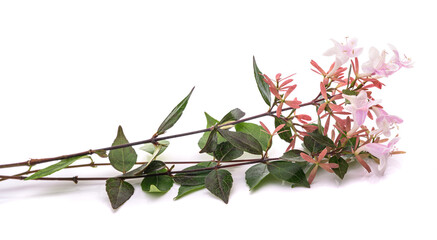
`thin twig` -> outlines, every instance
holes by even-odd
[[[258,163],[271,161],[275,160],[279,160],[281,158],[269,158],[265,159],[251,159],[241,160],[237,163],[232,163],[233,161],[228,162],[231,164],[218,165],[213,167],[209,167],[196,169],[175,171],[171,171],[162,173],[146,174],[142,175],[126,176],[121,176],[115,177],[121,179],[132,179],[150,177],[154,176],[167,175],[188,173],[192,173],[204,171],[224,168],[235,167],[245,165]],[[44,177],[32,180],[61,181],[73,181],[75,184],[79,181],[99,181],[106,180],[110,178],[115,178],[113,177],[81,177],[75,176],[73,177]],[[27,176],[15,176],[0,175],[0,179],[7,179],[24,180]],[[221,163],[226,163],[225,161]]]

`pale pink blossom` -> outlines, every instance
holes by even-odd
[[[396,72],[403,67],[409,68],[413,66],[412,65],[411,59],[400,59],[399,53],[395,47],[389,44],[394,54],[390,61],[386,62],[387,52],[384,50],[380,53],[377,49],[373,47],[369,49],[369,61],[365,62],[362,66],[363,73],[362,76],[368,76],[375,75],[378,77],[387,77],[391,75]]]
[[[349,100],[350,104],[346,105],[344,108],[351,113],[354,121],[354,125],[350,131],[349,130],[348,135],[350,135],[354,133],[365,121],[369,108],[379,103],[376,101],[372,101],[368,99],[366,91],[360,91],[358,95],[356,96],[343,94],[343,97],[348,100]]]
[[[389,45],[392,50],[394,54],[395,55],[391,58],[390,62],[399,66],[400,68],[404,67],[405,68],[409,68],[413,67],[413,63],[411,59],[406,57],[403,59],[400,58],[400,55],[398,51],[393,45],[389,44]]]
[[[350,39],[346,38],[346,42],[345,44],[337,42],[336,40],[331,39],[335,46],[327,50],[324,54],[324,55],[328,56],[335,55],[337,59],[341,59],[343,63],[345,63],[351,58],[352,58],[356,57],[360,55],[363,49],[361,48],[356,48],[357,43],[357,39],[355,38]]]
[[[362,146],[355,151],[355,155],[357,155],[361,152],[364,151],[368,152],[374,156],[379,159],[380,163],[378,167],[379,173],[383,174],[387,166],[387,160],[390,156],[394,148],[394,146],[399,140],[398,136],[397,137],[393,139],[386,145],[378,143],[369,143],[365,145]]]
[[[363,49],[361,48],[356,48],[357,43],[357,39],[355,38],[350,39],[346,38],[346,43],[344,44],[332,39],[334,46],[326,51],[323,55],[330,56],[335,55],[336,58],[334,67],[330,73],[334,73],[337,69],[347,62],[348,62],[350,58],[354,58],[360,55]],[[329,73],[328,76],[330,75]]]
[[[391,130],[395,124],[400,124],[404,121],[402,119],[396,116],[392,115],[390,115],[382,109],[381,108],[373,107],[372,109],[375,113],[377,117],[376,119],[376,123],[378,128],[377,132],[380,133],[384,134],[387,138],[391,136]]]

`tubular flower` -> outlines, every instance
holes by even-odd
[[[370,107],[377,104],[377,102],[376,101],[372,101],[368,99],[366,91],[360,91],[358,95],[357,96],[347,95],[343,94],[343,97],[348,100],[349,100],[350,104],[345,106],[346,110],[352,113],[353,118],[354,122],[354,126],[352,128],[348,133],[348,135],[350,135],[354,133],[364,122],[368,113]]]
[[[387,164],[387,160],[392,152],[394,148],[394,146],[399,140],[400,139],[397,137],[393,139],[386,145],[385,145],[378,143],[369,143],[362,146],[355,151],[355,155],[357,156],[360,152],[364,151],[368,152],[380,160],[380,163],[378,167],[379,174],[383,174],[386,168]]]
[[[336,40],[331,39],[335,46],[327,50],[324,54],[324,55],[328,56],[335,55],[336,58],[332,73],[339,68],[344,64],[349,61],[350,58],[354,58],[360,55],[363,49],[361,48],[356,48],[357,43],[357,39],[355,38],[350,39],[346,38],[346,42],[345,44],[337,42]]]
[[[390,115],[382,109],[374,107],[372,107],[372,109],[375,113],[377,117],[376,122],[378,129],[379,127],[378,132],[382,132],[386,137],[390,137],[391,135],[391,130],[393,127],[393,125],[402,123],[403,121],[402,119],[396,116],[392,115]]]
[[[362,66],[363,71],[365,76],[375,75],[378,77],[382,76],[383,77],[387,77],[391,75],[396,72],[403,67],[408,68],[412,67],[411,59],[406,58],[401,60],[399,54],[398,50],[393,46],[389,45],[393,52],[393,56],[390,61],[386,62],[387,51],[383,50],[380,55],[378,50],[373,47],[369,49],[369,61],[365,62]]]

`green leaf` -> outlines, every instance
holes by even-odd
[[[339,167],[338,168],[334,168],[332,169],[336,175],[342,179],[343,179],[345,175],[347,172],[349,166],[347,162],[342,158],[337,156],[334,156],[329,159],[329,163],[335,163],[339,165]]]
[[[237,108],[236,108],[232,110],[223,117],[218,124],[218,125],[226,123],[231,121],[235,121],[241,119],[245,114],[244,112]]]
[[[142,182],[141,183],[142,190],[146,192],[153,193],[164,193],[169,191],[173,185],[173,178],[166,174],[164,175],[148,176],[144,178]],[[163,173],[167,172],[167,169],[162,169],[158,171],[149,172],[149,174],[156,174]]]
[[[244,152],[239,149],[235,147],[229,142],[224,142],[220,144],[219,144],[214,152],[214,156],[217,160],[222,161],[229,161],[237,158],[241,156]]]
[[[229,200],[229,197],[233,182],[232,174],[228,171],[223,169],[217,169],[219,170],[214,170],[212,171],[206,176],[205,181],[205,187],[212,193],[221,199],[227,204]]]
[[[267,133],[265,131],[262,127],[262,126],[256,124],[243,122],[244,123],[239,123],[235,125],[235,128],[237,132],[241,132],[246,133],[252,136],[261,144],[263,151],[266,151],[270,139],[270,135]]]
[[[356,143],[356,139],[357,141],[356,137],[351,138],[347,139],[346,143],[343,149],[347,151],[353,152],[353,148],[354,150]],[[339,147],[341,146],[341,142],[339,140]]]
[[[198,146],[199,146],[201,150],[200,153],[207,153],[211,155],[213,151],[214,152],[218,144],[223,143],[221,142],[227,141],[222,137],[218,135],[217,135],[215,130],[214,130],[210,132],[205,132],[199,140],[198,142]],[[209,128],[213,126],[218,123],[218,121],[207,113],[205,111],[205,115],[207,122],[206,128]]]
[[[209,128],[218,123],[219,121],[214,118],[207,113],[205,111],[204,113],[207,120],[207,123],[206,128]]]
[[[217,147],[218,143],[217,130],[215,130],[215,129],[210,132],[204,134],[204,136],[209,136],[203,144],[204,138],[201,138],[198,144],[201,148],[200,153],[211,153],[215,151]]]
[[[175,182],[182,185],[189,186],[204,185],[205,181],[205,177],[213,170],[203,170],[205,171],[200,171],[184,173],[179,173],[175,174],[173,178]],[[188,167],[182,170],[183,171],[188,171],[206,168],[213,167],[217,166],[215,162],[206,162],[204,163],[200,163],[193,166]]]
[[[155,147],[154,146],[154,151],[152,154],[151,159],[147,162],[136,168],[122,175],[123,177],[126,176],[132,176],[139,175],[146,172],[144,171],[149,168],[147,167],[154,162],[159,154],[163,152],[162,149],[163,148],[167,146],[159,144]],[[165,168],[165,164],[161,162],[164,166]]]
[[[300,154],[305,152],[298,150],[294,149],[296,150],[291,150],[284,153],[280,158],[284,160],[293,161],[305,161],[301,156]]]
[[[138,167],[120,176],[124,177],[129,176],[133,176],[150,173],[156,171],[158,171],[166,167],[165,163],[164,163],[161,161],[156,160],[152,161],[152,160],[146,163],[145,163]]]
[[[133,147],[129,146],[129,147],[120,148],[118,149],[114,149],[109,152],[109,160],[111,164],[115,169],[124,173],[128,171],[133,167],[136,162],[137,158],[137,155]],[[119,126],[117,134],[117,136],[114,141],[112,145],[112,146],[116,146],[120,145],[127,144],[129,143],[124,134],[121,126]]]
[[[148,143],[139,148],[142,150],[148,153],[153,155],[157,146],[156,146],[152,143]],[[169,146],[170,142],[166,140],[161,140],[163,141],[158,141],[158,145],[161,145],[160,151],[157,153],[157,157],[158,156],[164,152],[168,146]]]
[[[258,67],[255,60],[255,57],[253,57],[253,65],[255,80],[257,84],[259,90],[261,94],[263,99],[268,106],[270,106],[271,102],[271,94],[269,89],[269,85],[264,81],[264,77],[262,73]]]
[[[270,162],[266,165],[268,165],[268,169],[271,174],[277,178],[297,185],[307,187],[309,188],[310,186],[306,178],[305,174],[303,170],[299,164],[286,161],[277,161],[273,162]]]
[[[234,146],[239,149],[256,155],[262,155],[263,152],[261,144],[253,137],[251,135],[241,132],[234,132],[226,130],[220,129],[218,129],[219,132],[221,136],[222,136]]]
[[[313,139],[313,140],[322,145],[328,147],[334,148],[336,147],[333,141],[328,137],[323,135],[316,131],[307,134]]]
[[[318,153],[322,151],[322,150],[326,147],[318,143],[312,138],[309,136],[305,136],[304,139],[304,144],[305,148],[309,150],[312,153]]]
[[[263,179],[269,175],[269,170],[268,172],[267,164],[261,163],[260,163],[251,167],[246,171],[245,176],[246,182],[250,188],[250,190],[251,190],[257,186]]]
[[[106,152],[106,150],[98,150],[93,152],[96,153],[99,157],[103,158],[107,158],[108,156]]]
[[[67,167],[76,161],[83,158],[87,158],[91,159],[92,158],[87,155],[84,155],[80,156],[64,159],[54,164],[47,167],[36,172],[30,176],[24,179],[25,180],[32,180],[36,179],[53,174],[53,173],[63,169]]]
[[[156,160],[152,162],[144,169],[143,173],[146,174],[148,174],[156,172],[161,171],[166,168],[166,164],[164,162],[157,160]]]
[[[164,133],[169,129],[178,121],[182,114],[194,89],[194,87],[193,87],[189,94],[174,108],[161,124],[158,129],[156,135],[160,135]]]
[[[118,178],[109,178],[106,182],[106,191],[107,193],[113,209],[117,209],[118,208],[128,200],[132,196],[134,192],[134,188],[130,183],[126,182],[125,181]]]
[[[206,187],[204,185],[188,186],[182,185],[179,187],[178,194],[174,199],[175,200],[179,199],[184,196],[188,194],[204,188]]]
[[[359,94],[356,92],[348,89],[344,89],[343,91],[342,89],[342,93],[346,94],[347,95],[357,96]]]
[[[282,124],[286,124],[279,132],[278,134],[281,139],[289,143],[291,143],[292,139],[291,139],[293,135],[292,134],[291,129],[292,128],[287,125],[287,122],[282,119],[275,117],[275,128]]]

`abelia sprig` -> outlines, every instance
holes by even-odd
[[[264,74],[264,80],[268,85],[271,92],[275,97],[276,98],[275,105],[277,105],[276,114],[277,117],[280,117],[282,112],[283,106],[284,103],[290,107],[295,109],[299,108],[302,102],[297,100],[297,97],[293,100],[288,100],[289,95],[294,91],[297,85],[296,84],[292,85],[290,85],[294,79],[290,79],[294,74],[284,78],[281,78],[281,74],[279,73],[278,73],[275,78],[276,85],[267,75]],[[284,94],[280,94],[280,92],[285,92]]]
[[[300,153],[300,156],[305,160],[310,163],[314,164],[314,168],[312,169],[308,178],[308,182],[311,184],[317,172],[319,166],[325,170],[326,171],[331,173],[335,172],[331,169],[336,168],[340,166],[336,163],[329,163],[327,162],[328,160],[323,161],[327,153],[327,148],[325,148],[318,156],[314,157],[314,158],[305,153]]]
[[[390,155],[402,152],[396,150],[396,144],[400,139],[396,130],[403,121],[400,117],[391,114],[381,105],[381,101],[372,97],[372,92],[386,86],[384,78],[391,76],[402,68],[412,68],[412,61],[408,57],[401,58],[397,49],[390,45],[393,55],[387,62],[387,51],[380,52],[375,48],[369,48],[369,59],[360,66],[359,58],[364,48],[358,47],[356,38],[347,38],[344,44],[332,39],[334,46],[326,51],[325,55],[334,57],[332,64],[325,71],[316,61],[311,60],[311,70],[321,76],[320,81],[314,81],[314,99],[304,102],[290,96],[298,87],[292,78],[293,74],[283,78],[281,74],[276,74],[274,80],[262,73],[253,58],[255,82],[263,100],[269,107],[268,111],[244,119],[245,113],[236,107],[219,120],[206,113],[206,128],[174,135],[166,135],[167,131],[175,125],[184,112],[194,88],[176,106],[164,120],[150,139],[133,142],[128,141],[121,126],[118,127],[117,136],[110,147],[88,150],[82,152],[9,164],[0,165],[0,169],[20,166],[29,167],[53,161],[60,161],[40,170],[28,170],[12,176],[0,175],[0,181],[9,179],[30,180],[53,180],[78,182],[102,180],[106,181],[106,190],[111,206],[115,209],[124,204],[134,193],[134,187],[128,180],[141,178],[141,189],[147,193],[166,193],[176,184],[180,185],[175,199],[179,199],[194,191],[205,189],[224,202],[228,203],[234,179],[231,172],[224,169],[253,164],[245,173],[245,178],[250,190],[257,188],[264,179],[270,175],[293,186],[310,187],[320,167],[329,173],[336,174],[341,180],[346,176],[350,165],[358,163],[368,172],[373,172],[368,161],[373,161],[379,166],[374,170],[378,174],[384,174]],[[169,139],[188,136],[199,133],[203,134],[199,140],[200,154],[208,154],[209,161],[160,161],[164,151],[170,146]],[[116,176],[98,177],[51,177],[48,176],[65,168],[82,167],[94,167],[100,165],[111,165],[120,172]],[[287,149],[282,149],[282,156],[269,157],[269,151],[273,146],[273,139],[278,137],[288,143]],[[148,161],[140,163],[134,145],[144,145],[139,149],[151,154]],[[247,122],[261,117],[272,117],[275,125],[270,128],[266,121],[259,121],[259,125]],[[108,159],[108,163],[95,163],[90,156],[94,154]],[[313,107],[312,113],[301,113],[303,107]],[[178,164],[195,164],[181,169],[174,168]],[[92,161],[87,164],[73,164],[87,159]],[[256,157],[247,158],[248,153]],[[303,149],[296,149],[301,144]]]

